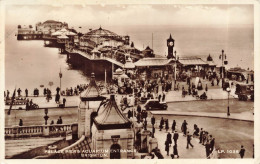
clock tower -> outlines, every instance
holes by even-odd
[[[174,39],[172,38],[171,33],[169,39],[167,39],[168,53],[167,58],[169,59],[174,57],[173,54],[174,43]]]

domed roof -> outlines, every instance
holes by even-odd
[[[100,27],[99,29],[93,30],[85,34],[84,35],[84,36],[95,37],[117,37],[119,36],[115,33],[105,29],[103,29]]]

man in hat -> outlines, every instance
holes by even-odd
[[[177,145],[177,142],[179,135],[177,131],[175,131],[173,135],[174,145]]]

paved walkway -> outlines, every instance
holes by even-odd
[[[215,118],[232,119],[237,120],[250,121],[254,121],[254,115],[252,115],[252,112],[233,113],[229,116],[228,117],[226,113],[217,113],[199,112],[186,112],[168,111],[150,111],[151,114],[160,115],[171,115],[188,116],[195,116],[204,117]]]
[[[184,158],[188,159],[187,158],[191,159],[194,158],[206,158],[206,152],[205,147],[201,144],[199,144],[199,139],[195,138],[192,138],[191,143],[192,143],[194,147],[193,148],[189,147],[189,149],[186,149],[187,143],[187,138],[183,136],[183,134],[179,132],[179,138],[177,142],[177,146],[179,157],[180,159]],[[172,140],[173,143],[171,145],[169,151],[169,156],[167,156],[167,152],[165,150],[165,143],[166,137],[168,133],[167,133],[164,128],[162,131],[159,131],[159,129],[156,129],[155,135],[155,139],[156,137],[158,142],[158,147],[160,150],[165,159],[171,159],[170,153],[171,154],[173,153],[173,149],[174,141]],[[151,128],[148,128],[148,130],[151,130]],[[172,133],[171,133],[172,135],[174,134]],[[177,158],[176,155],[175,158]]]
[[[188,95],[184,97],[182,97],[182,95],[181,91],[169,91],[166,95],[165,101],[169,103],[170,102],[190,101],[194,101],[197,100],[196,97],[192,97],[191,95]],[[28,97],[30,101],[32,98],[33,102],[39,105],[39,108],[54,108],[58,107],[58,105],[55,101],[55,96],[52,96],[52,99],[48,102],[45,97],[41,96],[37,97]],[[216,89],[212,89],[207,92],[208,98],[209,99],[227,99],[228,97],[228,95],[226,91],[224,91],[220,88],[214,88]],[[61,96],[60,101],[61,104],[64,97],[65,99],[66,97],[66,107],[77,107],[80,101],[80,100],[79,96]],[[18,109],[20,108],[25,109],[25,105],[14,105],[12,109]],[[233,98],[234,96],[235,88],[231,89],[230,98]],[[117,102],[120,103],[120,101],[123,95],[117,95]],[[199,95],[203,93],[205,91],[203,90],[201,91],[199,91]],[[5,109],[9,109],[9,105],[7,105],[6,104]]]
[[[32,98],[33,102],[34,103],[35,103],[39,105],[39,108],[54,108],[58,107],[59,103],[58,105],[55,101],[55,96],[52,96],[52,99],[48,101],[47,102],[46,97],[41,96],[39,97],[28,97],[30,101]],[[62,103],[63,98],[66,98],[66,102],[65,107],[77,107],[79,104],[80,100],[79,96],[61,96],[60,101],[61,105]],[[25,109],[25,105],[13,105],[12,109],[18,109],[20,108]],[[9,109],[9,107],[11,106],[7,105],[6,104],[5,109]]]
[[[199,100],[197,99],[191,95],[187,95],[184,97],[182,97],[182,92],[181,90],[179,91],[169,91],[166,95],[165,101],[168,102],[188,101],[192,101]],[[207,91],[207,95],[208,99],[212,100],[223,99],[228,99],[228,93],[221,88],[215,88]],[[230,99],[236,97],[238,96],[236,95],[235,94],[235,88],[232,88],[230,94]],[[198,95],[200,95],[204,93],[206,91],[204,90],[199,90],[198,93]]]

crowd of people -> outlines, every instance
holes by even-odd
[[[181,130],[183,134],[183,136],[187,138],[187,142],[186,149],[189,149],[190,145],[193,149],[194,146],[191,141],[192,141],[192,138],[198,138],[201,144],[205,146],[206,153],[206,157],[209,158],[214,149],[215,143],[215,138],[210,134],[206,131],[202,129],[204,128],[199,129],[198,125],[194,124],[193,134],[188,129],[188,124],[186,120],[184,120],[181,126]],[[172,159],[173,158],[174,158],[176,155],[178,159],[179,157],[177,145],[177,142],[179,137],[179,133],[177,131],[176,126],[176,122],[177,121],[173,120],[171,128],[171,132],[168,132],[169,128],[169,126],[168,119],[164,119],[163,116],[160,121],[159,129],[162,130],[163,128],[164,127],[167,133],[165,144],[165,152],[166,150],[168,157],[169,155],[169,149],[172,143],[172,140],[174,140],[173,150],[173,154],[171,154]],[[151,123],[153,124],[155,123],[155,119],[153,116],[151,119]]]

